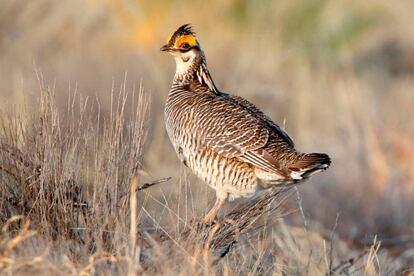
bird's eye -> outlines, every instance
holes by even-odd
[[[190,45],[187,43],[183,43],[182,45],[181,43],[181,48],[186,49],[190,48]]]

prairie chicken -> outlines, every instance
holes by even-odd
[[[216,216],[220,208],[228,198],[247,197],[253,195],[256,191],[278,185],[285,185],[294,184],[305,180],[316,173],[327,169],[331,163],[328,154],[318,153],[307,154],[296,151],[292,140],[285,131],[276,124],[253,104],[241,97],[224,93],[217,88],[207,68],[206,59],[191,25],[187,24],[178,28],[168,39],[166,44],[160,49],[174,56],[176,64],[176,71],[165,107],[165,119],[166,127],[169,137],[180,160],[198,176],[216,191],[216,201],[213,207],[203,219],[207,222],[213,220]]]

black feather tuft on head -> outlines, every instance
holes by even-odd
[[[175,36],[188,35],[194,35],[195,37],[195,33],[191,24],[184,24],[178,28],[174,34]]]

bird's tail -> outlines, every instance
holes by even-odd
[[[290,177],[295,180],[302,180],[308,178],[317,173],[327,169],[331,165],[331,161],[330,157],[326,154],[322,153],[311,153],[309,154],[302,154],[295,160],[289,165],[289,169],[291,172]]]

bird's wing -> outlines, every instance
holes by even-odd
[[[284,142],[288,146],[292,148],[294,148],[294,142],[286,132],[276,124],[265,114],[258,108],[247,100],[239,96],[227,94],[227,95],[230,99],[238,104],[248,110],[268,126],[272,131],[276,139],[283,143]]]
[[[260,125],[258,120],[253,117],[245,110],[239,106],[223,98],[214,96],[202,103],[194,105],[193,126],[197,132],[201,143],[219,154],[229,158],[237,157],[243,155],[247,152],[264,147],[268,141],[269,135],[269,131]]]
[[[285,169],[281,167],[281,164],[266,151],[265,147],[269,139],[269,132],[272,131],[264,122],[244,106],[225,96],[211,96],[207,95],[198,104],[193,106],[193,127],[201,144],[223,156],[230,158],[236,157],[257,167],[286,176]]]

